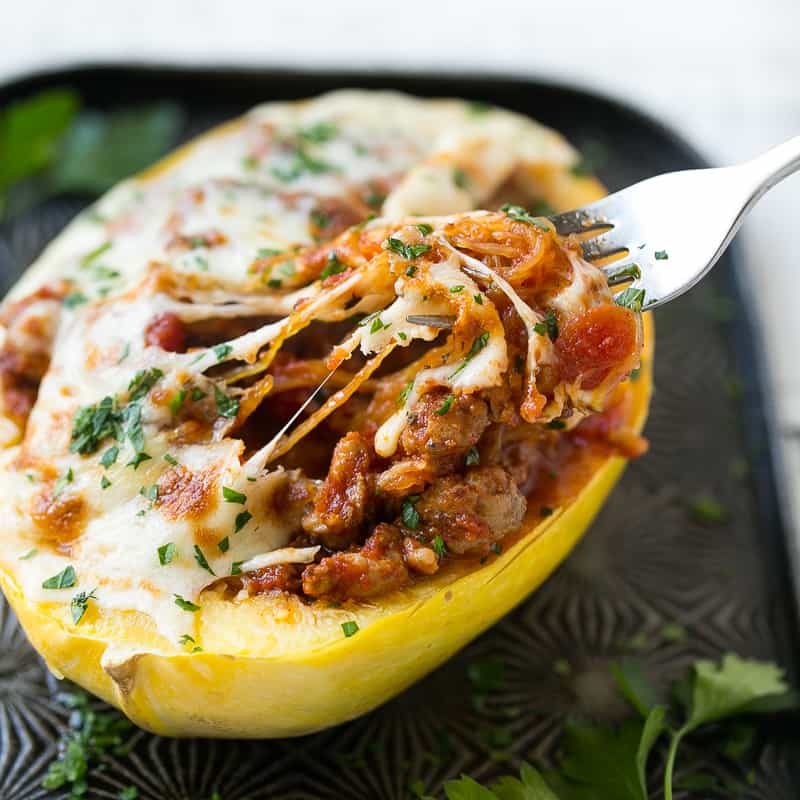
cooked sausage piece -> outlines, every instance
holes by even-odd
[[[347,599],[366,599],[400,588],[408,582],[409,574],[403,560],[402,535],[397,527],[382,522],[375,529],[362,547],[357,551],[340,552],[322,559],[319,564],[309,565],[301,575],[304,594],[314,597],[324,597],[336,600]]]
[[[526,508],[526,501],[509,474],[504,469],[495,466],[472,469],[465,476],[451,475],[437,479],[421,496],[415,507],[420,517],[422,526],[432,537],[438,535],[442,537],[449,551],[458,554],[486,555],[491,545],[521,526]]]
[[[280,564],[261,569],[243,576],[242,585],[252,594],[262,594],[270,591],[299,592],[301,587],[300,568],[293,564]]]
[[[303,517],[302,525],[304,530],[314,535],[328,547],[340,549],[349,545],[357,539],[361,529],[371,515],[374,493],[374,475],[370,473],[372,447],[358,432],[351,432],[342,438],[335,447],[327,476],[316,496],[312,510]]]

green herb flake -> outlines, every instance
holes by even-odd
[[[222,490],[223,496],[225,501],[231,503],[235,503],[243,505],[246,503],[247,499],[246,495],[232,488],[223,485]]]
[[[455,294],[461,293],[464,289],[464,285],[456,285],[450,287],[449,292]]]
[[[729,519],[729,514],[727,510],[716,498],[709,494],[703,494],[698,496],[690,503],[689,508],[690,514],[694,520],[702,524],[709,525],[717,525],[725,522]]]
[[[466,190],[468,188],[470,181],[468,175],[462,168],[455,167],[452,174],[454,184],[459,188]]]
[[[282,280],[278,278],[270,278],[267,282],[267,287],[274,289],[280,289],[282,286]]]
[[[208,393],[203,391],[195,386],[190,393],[190,398],[192,402],[197,402],[203,399],[208,396]]]
[[[194,613],[200,610],[200,606],[195,604],[190,601],[186,600],[178,594],[174,594],[175,602],[176,605],[183,610]]]
[[[215,577],[215,573],[209,564],[202,550],[199,545],[195,544],[193,548],[194,552],[194,558],[200,567],[208,572]]]
[[[426,244],[408,245],[401,240],[395,237],[388,237],[385,242],[386,248],[392,252],[400,256],[406,260],[413,260],[431,250],[431,246]]]
[[[331,276],[343,273],[349,269],[347,265],[340,261],[335,250],[332,250],[328,255],[326,265],[320,276],[321,280],[324,280]]]
[[[485,348],[488,343],[490,336],[489,332],[484,332],[474,340],[472,346],[464,358],[461,363],[451,375],[450,378],[453,379],[457,377],[466,367],[470,362],[479,352]]]
[[[114,464],[118,458],[119,448],[115,445],[108,448],[101,456],[100,462],[103,467],[108,468]]]
[[[75,291],[65,296],[62,301],[63,306],[69,309],[73,309],[88,302],[88,297],[80,291]]]
[[[554,513],[554,509],[550,507],[546,506],[542,506],[539,511],[540,517],[545,518],[550,516]]]
[[[85,615],[89,601],[96,598],[93,589],[90,593],[80,592],[71,599],[70,608],[71,616],[74,624],[78,625]]]
[[[67,485],[73,482],[74,478],[72,467],[69,467],[55,482],[53,490],[53,498],[58,497],[63,492]]]
[[[474,466],[480,464],[480,455],[477,447],[473,446],[468,450],[465,461],[465,466]]]
[[[33,548],[22,555],[19,556],[19,560],[28,560],[34,557],[38,554],[38,548]]]
[[[238,561],[232,563],[231,568],[231,576],[240,575],[242,571],[241,568],[244,562],[245,561]]]
[[[401,517],[404,526],[410,530],[417,530],[421,520],[420,515],[415,506],[416,502],[419,500],[419,496],[413,495],[407,498],[402,502],[401,509]]]
[[[345,637],[349,638],[356,634],[359,630],[358,622],[353,621],[348,621],[341,624],[341,627]]]
[[[228,418],[236,418],[239,410],[239,400],[235,398],[230,397],[220,390],[218,386],[214,384],[214,396],[217,412],[221,417]]]
[[[669,257],[667,251],[663,250],[658,250],[660,251],[655,251],[654,256],[656,260],[667,260]]]
[[[372,321],[370,328],[370,333],[372,334],[376,333],[382,329],[382,328],[386,327],[379,316]]]
[[[59,573],[45,580],[42,584],[42,588],[47,589],[60,589],[69,588],[77,584],[76,574],[73,566],[69,565]]]
[[[161,566],[165,566],[171,563],[177,555],[177,548],[174,542],[169,542],[157,548],[158,559]]]
[[[452,406],[456,398],[452,395],[448,395],[441,404],[434,412],[439,416],[445,416]]]
[[[136,401],[141,399],[146,396],[158,380],[162,378],[164,374],[160,369],[156,368],[141,370],[135,374],[128,387],[129,401]]]
[[[479,305],[483,305],[483,297],[481,294],[477,294],[473,296],[475,303]]]
[[[235,521],[234,533],[240,532],[247,524],[252,518],[252,515],[249,511],[245,510],[236,515]]]
[[[104,490],[108,488],[112,485],[112,483],[104,474],[101,478],[100,487]]]
[[[447,548],[445,543],[441,535],[436,535],[431,543],[432,548],[436,554],[439,558],[443,558],[447,552]]]
[[[406,269],[405,274],[406,276],[411,278],[412,276],[413,278],[416,273],[418,268],[416,266],[412,265]]]
[[[534,326],[534,330],[538,335],[547,336],[553,341],[557,339],[559,334],[558,323],[555,313],[551,310],[547,310],[544,322],[536,323]]]
[[[617,305],[627,308],[636,313],[640,312],[643,306],[645,295],[645,290],[632,287],[628,287],[615,296],[615,301]]]
[[[126,466],[133,466],[134,470],[137,470],[139,465],[145,461],[153,459],[148,453],[142,451],[138,451],[135,455],[133,459],[126,464]]]
[[[410,380],[404,387],[399,394],[396,403],[399,406],[403,406],[406,402],[409,395],[414,385],[414,381]]]
[[[106,241],[81,258],[80,265],[83,268],[90,266],[93,262],[106,252],[112,247],[112,242]]]
[[[229,537],[226,536],[217,543],[217,546],[220,552],[224,553],[228,551],[230,546],[230,542]]]
[[[532,215],[522,207],[518,205],[506,204],[499,209],[503,212],[510,218],[516,221],[527,223],[544,231],[549,231],[550,229],[548,225]]]
[[[545,427],[551,430],[563,430],[567,428],[566,424],[563,420],[559,419],[554,419],[547,423],[546,423]]]
[[[171,415],[176,416],[180,411],[188,393],[184,390],[179,390],[169,399],[168,405]]]
[[[423,236],[427,236],[433,232],[433,227],[426,223],[419,223],[415,225],[415,226]]]
[[[177,466],[178,462],[170,453],[166,453],[163,457],[164,461],[173,466]]]
[[[221,343],[213,347],[212,349],[216,357],[218,362],[222,361],[224,359],[233,351],[233,347],[229,344],[225,343]]]

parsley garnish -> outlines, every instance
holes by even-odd
[[[310,213],[310,218],[315,227],[322,229],[327,228],[331,221],[331,217],[327,214],[318,209],[313,209]]]
[[[716,498],[709,494],[704,494],[695,498],[690,504],[689,509],[691,516],[698,522],[708,525],[717,525],[726,522],[729,516],[727,510]]]
[[[166,462],[172,466],[177,466],[178,462],[170,453],[166,453],[163,457],[165,462]]]
[[[212,576],[216,575],[213,570],[210,566],[202,550],[196,543],[193,548],[194,550],[194,556],[196,561],[201,568],[209,572]]]
[[[115,400],[109,396],[105,396],[99,403],[82,407],[75,414],[71,436],[70,451],[85,455],[95,452],[103,440],[109,437],[118,438],[122,419],[121,413],[118,409]]]
[[[483,305],[483,297],[481,294],[477,294],[473,296],[475,303],[479,305]]]
[[[470,362],[480,351],[486,347],[490,336],[488,332],[484,332],[474,340],[470,349],[462,361],[462,362],[451,375],[450,378],[452,379],[458,376],[466,367]]]
[[[177,554],[177,548],[174,542],[169,542],[157,548],[157,552],[160,565],[163,566],[170,564],[174,559]]]
[[[242,571],[241,568],[244,561],[239,561],[237,562],[233,562],[231,566],[231,574],[232,576],[241,574]]]
[[[278,278],[270,278],[267,282],[268,287],[274,289],[278,289],[282,287],[282,280]]]
[[[319,277],[324,280],[333,275],[341,274],[348,269],[347,265],[340,261],[335,250],[333,250],[329,253],[326,265]]]
[[[628,287],[615,296],[615,302],[619,305],[627,308],[637,313],[641,312],[645,296],[645,290],[632,287]]]
[[[174,595],[175,600],[175,604],[183,610],[188,611],[193,613],[200,610],[200,606],[186,600],[178,594]]]
[[[227,418],[235,418],[239,410],[239,400],[235,398],[230,397],[220,390],[218,386],[214,384],[214,395],[217,412],[221,416]]]
[[[433,232],[433,227],[426,223],[419,223],[414,226],[420,231],[420,233],[424,236],[428,235]]]
[[[102,244],[81,258],[80,263],[80,267],[87,267],[100,256],[112,247],[112,242],[107,241]]]
[[[359,630],[358,622],[353,621],[346,621],[348,622],[342,623],[341,627],[345,637],[349,638],[356,634]]]
[[[431,246],[426,244],[408,245],[401,240],[395,237],[388,237],[385,243],[387,249],[399,255],[406,260],[413,260],[431,250]]]
[[[441,535],[436,535],[432,541],[432,548],[439,558],[443,558],[447,552],[447,548],[445,543]]]
[[[230,542],[229,537],[226,536],[217,543],[218,550],[223,553],[227,552],[230,546]]]
[[[473,446],[468,450],[465,461],[466,466],[480,465],[480,455],[477,447]]]
[[[80,592],[72,598],[70,605],[71,616],[74,624],[78,625],[85,615],[89,601],[96,598],[93,589],[90,593]]]
[[[554,419],[547,423],[546,423],[545,427],[552,430],[563,430],[566,428],[566,424],[563,420],[559,419]]]
[[[667,260],[669,257],[667,251],[663,250],[658,250],[660,251],[655,251],[654,256],[656,260]]]
[[[513,220],[527,223],[545,231],[551,230],[547,225],[529,213],[521,206],[510,204],[506,204],[501,207],[501,211],[507,214]]]
[[[539,335],[543,336],[548,335],[552,342],[557,340],[559,332],[558,323],[555,313],[551,310],[547,310],[544,322],[534,324],[534,331]]]
[[[129,384],[128,391],[130,401],[136,401],[146,396],[155,384],[164,374],[160,369],[156,368],[138,371]]]
[[[236,515],[235,524],[234,533],[240,532],[247,524],[252,518],[252,515],[249,511],[245,510]]]
[[[173,416],[177,415],[182,407],[187,394],[186,390],[178,390],[170,399],[168,405],[170,411]]]
[[[402,502],[401,509],[401,516],[404,526],[411,530],[417,530],[420,523],[420,517],[419,513],[416,509],[415,504],[419,500],[419,496],[415,495],[411,495]]]
[[[459,167],[453,169],[452,175],[454,184],[459,188],[464,189],[468,187],[469,183],[469,179],[467,173],[461,168],[457,168]]]
[[[138,469],[138,466],[145,461],[153,459],[148,453],[142,451],[138,451],[135,455],[133,459],[126,464],[126,466],[133,466],[134,470]]]
[[[416,266],[412,265],[406,269],[405,274],[408,277],[413,277],[416,273],[418,268]]]
[[[339,133],[339,129],[335,123],[322,121],[314,124],[306,128],[298,130],[298,136],[307,141],[313,143],[324,143],[336,137]]]
[[[450,286],[449,292],[455,294],[463,292],[465,286],[461,285]]]
[[[400,406],[405,404],[409,394],[414,386],[414,381],[410,380],[404,387],[399,394],[396,403]]]
[[[190,398],[192,402],[197,402],[207,397],[207,393],[196,387],[191,390]]]
[[[551,507],[545,506],[540,507],[540,516],[544,518],[544,517],[548,517],[552,515],[554,511]]]
[[[375,333],[386,327],[387,329],[390,325],[385,325],[379,316],[372,321],[370,328],[370,333]]]
[[[408,335],[401,331],[400,330],[397,334],[398,338],[403,341],[406,341],[408,337],[406,336]]]
[[[450,409],[455,399],[454,395],[449,395],[435,411],[438,416],[444,416]]]
[[[244,505],[246,503],[247,499],[246,495],[231,488],[223,485],[222,490],[223,496],[225,501],[231,503],[235,503]]]
[[[104,490],[108,488],[112,485],[112,483],[104,474],[101,478],[101,482],[100,484],[102,489]]]
[[[73,470],[70,466],[55,482],[53,490],[53,497],[58,497],[63,491],[68,483],[72,483],[74,476]]]
[[[33,548],[18,558],[20,560],[28,560],[32,558],[38,554],[38,549]]]
[[[42,584],[42,588],[47,589],[60,589],[69,588],[73,586],[77,583],[76,574],[73,567],[69,565],[58,574],[47,579]]]
[[[233,348],[230,344],[222,343],[213,347],[212,349],[217,358],[218,362],[223,360],[225,358],[232,352]]]
[[[66,308],[73,309],[78,306],[88,302],[88,298],[80,291],[76,291],[69,294],[63,298],[62,303]]]

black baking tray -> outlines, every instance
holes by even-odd
[[[693,660],[729,652],[779,661],[797,684],[800,642],[788,533],[782,522],[769,443],[770,410],[764,388],[758,330],[740,284],[738,247],[732,246],[707,282],[655,314],[657,335],[655,393],[647,429],[651,452],[631,465],[586,537],[550,580],[496,626],[423,681],[368,716],[319,734],[296,739],[258,742],[170,740],[137,731],[129,756],[111,759],[92,779],[88,798],[112,798],[129,783],[139,787],[141,800],[208,800],[216,790],[223,800],[397,800],[413,797],[412,786],[438,796],[443,781],[464,772],[482,781],[513,770],[524,760],[548,766],[564,719],[574,713],[614,719],[626,712],[612,688],[609,664],[634,649],[650,678],[663,685],[679,677]],[[189,137],[260,102],[299,98],[342,87],[390,88],[425,96],[459,96],[516,109],[560,130],[577,146],[602,155],[597,172],[611,190],[660,172],[705,166],[703,159],[667,127],[624,104],[577,89],[535,81],[471,75],[307,72],[228,69],[179,69],[162,66],[99,66],[38,74],[0,88],[0,105],[53,85],[76,87],[89,107],[108,108],[162,99],[175,100],[187,113],[184,137]],[[6,604],[0,602],[0,799],[13,800],[63,796],[39,788],[69,714],[53,699],[59,688],[25,640]],[[5,290],[88,199],[64,196],[0,226],[0,280]],[[777,725],[764,737],[756,783],[738,796],[750,798],[797,798],[800,785],[800,742],[791,731]],[[469,667],[488,659],[503,665],[503,677],[488,699],[476,704]],[[726,524],[703,526],[687,511],[692,497],[711,492],[730,512]],[[723,778],[736,776],[736,767],[709,754],[707,770]],[[706,791],[681,798],[714,796]]]

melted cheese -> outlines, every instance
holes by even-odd
[[[292,477],[281,469],[264,470],[268,455],[261,451],[242,464],[242,442],[227,437],[193,446],[175,438],[168,406],[151,392],[140,400],[142,429],[149,458],[134,467],[136,452],[128,437],[104,441],[88,456],[70,452],[70,429],[77,410],[108,397],[125,397],[132,378],[140,371],[159,370],[158,395],[171,396],[194,385],[211,394],[217,380],[204,374],[235,359],[253,361],[261,349],[316,319],[338,319],[348,313],[380,311],[385,325],[378,331],[362,326],[349,344],[369,354],[439,336],[438,329],[407,323],[408,314],[448,313],[451,304],[440,299],[425,301],[414,281],[398,276],[392,297],[358,271],[322,295],[317,284],[305,288],[286,266],[281,294],[267,293],[250,268],[265,252],[282,251],[312,243],[313,215],[321,201],[358,194],[373,184],[390,186],[382,211],[390,216],[451,213],[480,206],[515,168],[547,163],[564,167],[576,161],[576,153],[555,133],[522,116],[500,110],[477,111],[459,100],[426,101],[396,94],[344,91],[306,102],[267,104],[191,145],[141,177],[123,182],[77,218],[51,244],[8,296],[11,302],[63,277],[87,300],[51,317],[55,340],[52,361],[27,426],[24,445],[8,446],[0,455],[0,512],[4,517],[0,562],[18,576],[25,595],[41,601],[67,601],[78,592],[91,592],[98,607],[138,611],[152,617],[167,647],[177,648],[180,635],[193,632],[193,614],[176,604],[176,598],[202,604],[201,591],[220,576],[281,562],[308,563],[317,549],[286,547],[300,521],[285,509],[275,514],[276,495]],[[383,455],[394,453],[407,410],[428,387],[440,384],[467,391],[498,385],[509,361],[497,314],[486,304],[481,313],[495,315],[485,346],[464,364],[445,364],[420,372],[403,408],[380,428],[375,447]],[[258,314],[280,317],[229,342],[223,355],[215,348],[183,355],[145,346],[143,334],[154,315],[173,312],[186,322]],[[32,504],[42,491],[54,492],[53,475],[71,476],[60,496],[80,498],[87,520],[67,553],[42,544],[42,532],[31,517]],[[206,477],[202,509],[193,514],[172,514],[164,498],[152,499],[150,487],[167,485],[173,470]],[[431,269],[430,280],[446,292],[458,283],[469,296],[481,291],[453,258]],[[77,585],[59,590],[43,589],[43,581],[72,565]],[[161,269],[187,286],[169,292],[158,283]],[[99,457],[112,444],[120,447],[116,463],[103,468]],[[0,438],[10,443],[17,427],[0,415]],[[175,558],[162,566],[157,550],[174,544]],[[359,294],[359,304],[345,311],[348,294]],[[65,607],[63,624],[73,624]],[[33,547],[39,554],[20,560]]]

